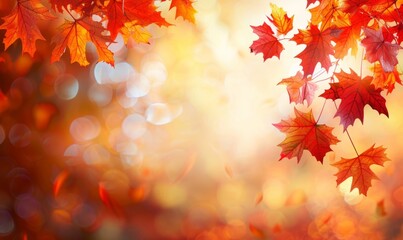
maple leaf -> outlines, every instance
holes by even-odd
[[[141,26],[136,23],[136,21],[131,21],[133,22],[127,22],[123,24],[125,25],[121,28],[121,32],[125,43],[126,45],[131,37],[136,43],[149,43],[149,39],[151,38],[151,34],[148,32]]]
[[[296,56],[302,60],[301,66],[302,65],[304,73],[304,77],[312,74],[314,70],[317,63],[321,63],[322,67],[327,70],[331,67],[330,55],[333,55],[334,53],[333,47],[331,43],[331,39],[333,38],[331,28],[324,31],[320,31],[316,25],[311,24],[309,30],[304,30],[298,29],[299,33],[295,34],[291,40],[295,41],[298,44],[305,44],[306,48],[300,53]]]
[[[155,23],[159,26],[169,26],[170,24],[162,17],[160,12],[158,12],[154,4],[154,0],[125,0],[124,3],[125,14],[126,14],[130,21],[136,20],[138,25],[145,26]]]
[[[382,146],[374,148],[374,145],[362,153],[357,156],[356,158],[348,159],[343,158],[339,161],[330,165],[337,167],[339,171],[335,174],[337,177],[337,185],[343,182],[348,178],[351,177],[353,178],[350,192],[355,188],[358,188],[360,194],[367,195],[367,192],[371,184],[372,179],[378,179],[374,172],[370,168],[371,165],[378,165],[383,166],[384,162],[391,160],[387,158],[385,152],[386,148],[383,148]]]
[[[272,10],[271,17],[272,18],[268,18],[271,23],[277,28],[277,33],[285,35],[286,34],[293,29],[293,20],[294,16],[291,17],[291,18],[287,16],[286,12],[281,8],[270,2],[270,6]]]
[[[282,81],[278,83],[278,85],[282,84],[287,86],[287,91],[289,96],[290,102],[295,102],[296,104],[301,103],[305,100],[307,100],[308,106],[312,103],[317,86],[315,83],[311,82],[311,78],[304,78],[302,73],[298,72],[295,76],[288,78],[283,79]]]
[[[318,6],[309,10],[310,11],[312,16],[311,19],[311,24],[319,26],[320,24],[320,29],[323,30],[327,29],[332,26],[333,22],[333,19],[339,15],[341,11],[338,5],[338,0],[322,0]]]
[[[340,7],[343,12],[348,13],[356,13],[358,9],[362,7],[362,6],[368,2],[368,0],[341,0],[340,3]]]
[[[254,33],[258,35],[259,39],[255,40],[250,47],[251,51],[251,52],[255,52],[255,54],[259,53],[263,53],[263,56],[264,60],[271,58],[276,55],[279,59],[280,58],[280,54],[284,49],[284,47],[274,35],[274,33],[270,26],[265,23],[264,23],[260,26],[251,26],[253,30]]]
[[[195,16],[196,11],[193,6],[192,7],[193,1],[191,0],[171,0],[171,3],[169,9],[176,8],[176,13],[175,18],[182,17],[183,17],[183,19],[188,21],[192,23],[195,23],[195,19],[194,14]]]
[[[102,35],[104,29],[100,22],[94,22],[87,18],[74,21],[73,22],[66,20],[64,24],[60,26],[60,33],[54,36],[51,42],[55,43],[55,47],[52,52],[51,58],[51,62],[58,61],[65,51],[67,47],[70,51],[71,63],[77,62],[82,66],[88,65],[89,63],[86,57],[86,43],[90,41],[95,45],[98,55],[100,61],[104,61],[112,65],[114,64],[113,54],[107,47],[106,43],[111,40],[107,37]]]
[[[20,39],[22,44],[22,53],[28,53],[32,58],[36,51],[36,44],[35,46],[37,40],[45,40],[38,27],[36,22],[38,19],[49,20],[53,19],[54,17],[44,5],[38,0],[18,0],[16,6],[9,15],[3,17],[4,22],[0,25],[0,29],[6,30],[5,36],[3,40],[6,49],[11,45],[17,40]]]
[[[330,145],[334,145],[340,141],[332,134],[332,127],[329,127],[323,124],[318,124],[314,118],[311,110],[306,113],[300,111],[294,108],[295,118],[286,120],[281,120],[281,122],[273,125],[282,132],[286,133],[286,137],[279,145],[282,149],[280,160],[286,157],[290,159],[296,156],[299,163],[304,149],[308,150],[319,162],[323,163],[323,158],[327,152],[331,151]]]
[[[107,30],[109,30],[111,39],[115,39],[120,30],[124,25],[124,14],[122,8],[122,2],[117,0],[111,0],[106,7],[106,11],[108,22],[107,26]]]
[[[394,3],[395,5],[396,0],[368,0],[362,8],[372,16],[377,17],[387,11],[391,11],[390,9],[391,7],[394,8]]]
[[[364,116],[364,109],[365,105],[369,105],[380,114],[384,114],[388,117],[388,112],[385,104],[386,100],[381,95],[381,89],[377,89],[371,84],[372,78],[368,76],[363,79],[361,79],[352,69],[350,74],[341,71],[340,73],[335,73],[335,75],[339,81],[338,83],[331,83],[331,88],[327,90],[320,96],[331,100],[342,99],[335,115],[340,117],[340,122],[344,127],[344,132],[347,128],[347,127],[354,124],[355,119],[359,119],[363,124]]]
[[[335,21],[335,25],[341,32],[338,37],[334,38],[335,45],[334,49],[335,51],[334,55],[336,59],[341,59],[347,55],[349,50],[351,49],[351,54],[356,55],[358,48],[358,41],[360,38],[361,30],[362,26],[366,26],[371,19],[369,16],[360,12],[357,12],[353,15],[347,14],[343,14],[338,17]]]
[[[364,47],[365,47],[366,51],[365,55],[367,60],[372,63],[376,61],[380,62],[385,72],[391,72],[398,63],[397,56],[400,46],[396,44],[393,44],[384,39],[382,29],[375,30],[368,28],[363,28],[366,37],[361,42]]]
[[[392,72],[385,72],[382,67],[379,63],[375,63],[374,67],[370,68],[374,73],[374,75],[371,83],[376,89],[380,88],[381,89],[387,89],[387,93],[391,93],[393,91],[395,83],[397,82],[397,83],[401,84],[401,80],[399,76],[399,71],[398,73],[396,66]]]

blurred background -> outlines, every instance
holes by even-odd
[[[68,56],[58,63],[49,64],[49,43],[37,41],[38,52],[33,59],[20,53],[22,48],[16,43],[5,53],[1,45],[0,79],[0,239],[91,239],[98,240],[123,239],[403,239],[403,167],[402,152],[403,116],[400,102],[403,91],[400,85],[386,97],[390,117],[381,116],[366,107],[364,125],[357,121],[349,130],[358,151],[362,152],[374,144],[386,147],[389,160],[384,167],[371,167],[381,181],[373,181],[367,197],[358,194],[357,188],[350,193],[351,179],[336,187],[336,169],[329,164],[343,158],[353,158],[355,153],[337,118],[333,119],[335,110],[332,104],[327,104],[321,122],[334,127],[333,133],[341,140],[325,158],[323,165],[306,152],[298,165],[296,159],[278,161],[281,149],[277,145],[286,137],[271,125],[292,116],[294,105],[290,104],[285,86],[275,86],[284,78],[294,76],[299,69],[300,60],[293,57],[305,47],[285,42],[285,50],[280,57],[264,61],[262,55],[251,54],[249,47],[256,38],[250,26],[261,25],[270,14],[269,2],[275,3],[294,18],[294,29],[290,36],[300,28],[305,28],[309,17],[305,1],[229,0],[201,0],[193,3],[197,12],[195,25],[174,17],[174,11],[168,11],[168,2],[156,2],[173,26],[160,28],[152,25],[146,28],[152,35],[149,45],[130,42],[125,46],[121,37],[109,47],[115,52],[115,68],[101,62],[96,64],[96,52],[89,46],[91,65],[85,68],[69,64]],[[353,68],[358,73],[361,63],[359,51],[357,57],[348,57],[342,65],[343,69]],[[318,115],[325,99],[316,97],[312,105],[314,116]],[[9,12],[14,2],[1,1],[1,17]],[[316,96],[320,95],[328,84],[321,81]],[[50,39],[51,31],[44,28],[45,38]],[[300,104],[297,109],[307,109]]]

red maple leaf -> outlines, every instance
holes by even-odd
[[[321,63],[321,66],[327,70],[331,67],[330,55],[334,55],[333,45],[332,47],[331,40],[334,37],[331,35],[332,31],[330,28],[324,31],[320,31],[316,25],[311,24],[308,30],[303,30],[299,29],[299,33],[293,36],[292,40],[299,44],[305,44],[306,48],[300,53],[296,56],[302,60],[301,66],[302,65],[304,73],[304,77],[312,74],[314,70],[317,63]]]
[[[364,109],[365,105],[369,105],[380,114],[384,114],[388,117],[388,112],[385,104],[386,100],[381,95],[381,89],[376,89],[371,83],[373,78],[368,76],[363,79],[361,79],[352,69],[350,74],[341,71],[340,73],[335,73],[335,75],[339,81],[338,83],[331,83],[331,88],[327,90],[320,96],[331,100],[342,99],[335,115],[340,117],[340,121],[346,131],[347,127],[354,124],[355,119],[359,118],[363,124],[364,117]]]
[[[12,45],[16,40],[20,39],[22,44],[22,53],[28,53],[32,58],[36,50],[36,44],[35,46],[37,40],[45,40],[39,29],[37,25],[37,19],[50,20],[54,18],[54,17],[44,5],[38,0],[18,0],[16,5],[12,12],[8,15],[3,18],[4,22],[0,25],[0,29],[5,29],[6,33],[3,41],[6,50],[10,45]]]
[[[124,25],[124,14],[122,4],[123,3],[119,0],[111,0],[106,7],[106,15],[108,20],[107,29],[109,30],[111,39],[115,39],[117,35],[121,29]]]
[[[255,54],[259,53],[263,53],[263,56],[264,60],[271,58],[276,55],[279,59],[280,58],[280,54],[284,49],[284,47],[274,35],[274,33],[270,26],[265,23],[264,23],[260,26],[251,26],[253,30],[254,33],[257,34],[259,38],[253,42],[251,46],[250,45],[251,52],[254,52]]]
[[[314,82],[312,82],[310,77],[306,78],[304,78],[302,73],[298,72],[295,76],[288,78],[283,79],[282,81],[278,83],[278,85],[282,84],[287,86],[287,91],[289,96],[290,102],[295,102],[296,104],[305,102],[303,101],[307,99],[308,106],[312,103],[317,86]]]
[[[368,28],[363,28],[366,37],[362,40],[362,45],[365,47],[366,51],[365,55],[367,60],[372,63],[376,61],[380,62],[385,72],[391,72],[398,63],[397,56],[400,46],[396,44],[392,44],[392,43],[384,39],[383,32],[382,34],[382,29],[375,30]]]
[[[378,165],[383,166],[384,162],[391,160],[386,157],[385,150],[382,146],[375,148],[374,149],[374,145],[367,150],[360,154],[356,158],[348,159],[343,158],[338,162],[331,164],[338,168],[337,177],[337,185],[345,181],[347,178],[352,177],[351,192],[354,188],[358,188],[360,194],[367,195],[367,192],[371,184],[372,179],[378,179],[374,172],[370,168],[371,165]]]
[[[281,132],[286,133],[286,137],[279,145],[282,149],[280,160],[286,157],[290,159],[293,157],[297,157],[297,161],[300,161],[304,149],[308,150],[317,160],[323,163],[323,158],[327,152],[331,151],[330,145],[338,143],[339,141],[332,133],[332,128],[322,124],[318,124],[314,118],[311,110],[306,113],[300,111],[294,108],[295,114],[295,118],[285,120],[281,120],[281,122],[273,125],[281,131]]]

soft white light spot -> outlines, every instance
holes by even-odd
[[[88,92],[88,96],[91,101],[95,103],[99,106],[101,107],[105,106],[111,102],[113,94],[113,91],[109,86],[105,85],[93,84],[90,88]]]
[[[164,64],[160,62],[157,62],[153,61],[151,62],[146,62],[142,67],[142,73],[148,78],[150,82],[152,87],[156,87],[162,85],[166,80],[167,76],[167,72]]]
[[[110,158],[110,154],[108,150],[106,148],[99,144],[93,144],[88,147],[85,150],[83,154],[83,158],[85,162],[89,165],[100,164],[107,162]]]
[[[136,75],[136,73],[134,69],[129,63],[125,62],[121,62],[116,64],[114,70],[109,72],[110,76],[109,74],[111,80],[116,83],[128,81],[133,75]]]
[[[76,97],[77,94],[79,89],[79,83],[77,79],[74,76],[70,75],[63,75],[56,79],[56,80],[54,84],[54,88],[55,92],[59,98],[66,100],[70,100]]]
[[[141,115],[137,114],[134,114],[127,116],[124,120],[122,124],[122,130],[125,135],[132,139],[136,139],[144,135],[147,129],[146,122],[145,118]]]
[[[182,107],[180,106],[171,106],[164,103],[154,103],[149,105],[145,113],[147,121],[155,125],[162,125],[166,124],[170,122],[182,112]]]
[[[76,119],[71,123],[70,128],[70,132],[74,139],[81,142],[83,141],[87,141],[91,140],[95,138],[99,135],[101,128],[99,121],[94,117],[92,116],[84,116],[86,117],[81,117]]]
[[[24,124],[16,124],[12,126],[9,132],[9,140],[11,144],[17,147],[24,147],[30,144],[31,140],[32,134],[31,130]]]
[[[148,78],[143,75],[136,75],[130,79],[127,83],[127,88],[126,95],[129,97],[135,98],[142,97],[148,94],[149,91],[151,86],[149,81]]]

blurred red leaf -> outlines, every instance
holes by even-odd
[[[251,224],[249,224],[249,229],[252,235],[258,238],[263,239],[265,238],[265,236],[264,232],[260,229]]]

